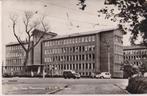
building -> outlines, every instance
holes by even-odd
[[[124,63],[126,61],[133,65],[141,66],[143,62],[142,62],[144,58],[145,55],[146,57],[147,53],[147,47],[139,45],[135,45],[137,46],[124,46],[123,50],[124,58]]]
[[[40,72],[46,72],[48,76],[55,75],[62,75],[63,70],[67,70],[70,69],[80,73],[81,76],[90,76],[94,71],[94,73],[101,72],[110,72],[112,75],[112,77],[122,77],[123,75],[121,70],[120,69],[122,61],[123,63],[123,59],[122,32],[117,28],[107,28],[109,29],[91,31],[89,32],[76,33],[68,35],[61,36],[51,32],[52,33],[45,34],[45,35],[35,48],[34,48],[30,54],[30,58],[28,58],[32,61],[26,66],[31,66],[31,71],[36,72],[40,69],[43,70]],[[35,32],[33,42],[36,42],[36,39],[44,32],[37,30],[33,31]],[[12,46],[14,46],[13,44],[9,44],[9,45],[10,46],[6,45],[6,49],[8,49]],[[20,65],[23,63],[16,64],[12,63],[13,68],[15,65]],[[10,65],[7,61],[5,68]],[[7,54],[10,54],[11,52],[6,50]],[[7,56],[5,60],[8,60]]]
[[[4,71],[9,73],[10,74],[16,74],[21,72],[24,67],[23,64],[25,56],[25,52],[21,45],[17,42],[13,42],[6,45],[6,64],[3,68]],[[30,42],[32,43],[31,46],[33,46],[33,44],[37,42],[41,35],[42,36],[43,36],[40,41],[37,46],[34,46],[36,47],[32,49],[29,54],[29,58],[27,63],[27,67],[31,67],[29,69],[31,70],[36,65],[40,65],[41,63],[40,56],[41,58],[41,43],[40,43],[42,40],[50,38],[57,35],[56,33],[50,32],[46,33],[37,29],[33,30],[33,40]],[[28,45],[28,44],[24,42],[23,44],[26,48]]]
[[[77,33],[72,34],[63,36],[56,36],[50,39],[42,41],[42,63],[45,66],[47,74],[52,75],[62,75],[63,70],[74,70],[79,73],[80,73],[81,76],[90,76],[94,71],[94,73],[101,72],[110,72],[112,75],[112,77],[122,77],[122,72],[120,69],[121,63],[123,62],[123,58],[122,33],[117,29],[115,29],[111,28],[113,29],[98,30],[89,32]]]
[[[25,56],[25,52],[19,43],[10,43],[6,45],[6,65],[4,70],[11,74],[18,72],[20,72],[20,70],[22,70],[24,60]],[[33,63],[33,56],[32,58],[33,54],[33,50],[31,50],[29,55],[28,64],[29,65]],[[28,43],[23,43],[26,48],[27,44]]]
[[[146,72],[147,70],[147,63],[146,65],[147,61],[147,57],[146,59],[147,53],[147,47],[145,46],[139,45],[136,45],[132,46],[124,46],[123,50],[124,58],[124,64],[127,63],[125,64],[129,64],[133,66],[142,69],[139,71],[144,71],[142,73]],[[128,78],[128,72],[127,74],[124,70],[123,76],[124,78]]]

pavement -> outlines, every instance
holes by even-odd
[[[126,79],[95,79],[87,78],[89,79],[84,78],[78,79],[72,79],[54,78],[3,78],[2,81],[2,93],[6,95],[17,94],[17,95],[20,94],[63,94],[61,95],[66,94],[129,94],[125,89],[128,83],[128,80]]]

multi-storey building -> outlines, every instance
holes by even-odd
[[[134,46],[124,46],[123,50],[124,58],[124,63],[126,61],[130,63],[131,64],[138,65],[136,66],[141,66],[141,65],[143,62],[144,56],[146,56],[147,54],[147,47],[145,46],[138,45]]]
[[[27,66],[31,66],[31,71],[38,71],[39,69],[43,70],[40,72],[42,72],[46,71],[47,75],[62,75],[63,70],[75,70],[75,71],[80,73],[81,76],[88,76],[92,74],[90,73],[105,72],[110,72],[112,75],[112,77],[122,77],[123,75],[121,70],[120,69],[122,61],[123,63],[123,59],[122,32],[117,28],[108,28],[110,29],[98,30],[97,30],[89,32],[76,33],[68,35],[61,36],[54,33],[50,32],[44,35],[44,37],[32,51],[30,54],[29,61],[27,65]],[[10,61],[8,61],[8,57],[6,57],[6,64],[5,68],[8,69],[6,68],[10,65],[14,67],[12,68],[16,68],[15,65],[21,65],[23,64],[19,62],[23,62],[23,58],[20,60],[14,62],[10,64]],[[34,34],[33,42],[36,42],[39,37],[44,32],[35,29]],[[10,45],[6,45],[6,53],[9,54],[13,52],[7,50],[14,46],[21,46],[18,44],[8,44]],[[17,48],[14,52],[14,54],[17,54],[17,58],[21,58],[21,57],[19,52]],[[9,60],[12,60],[13,57],[10,54]],[[21,50],[23,50],[22,47]],[[25,55],[24,53],[23,56]]]
[[[88,32],[80,33],[76,33],[69,35],[61,36],[57,36],[47,40],[42,41],[42,63],[45,67],[48,74],[53,74],[49,71],[53,68],[56,69],[55,75],[56,74],[61,75],[64,69],[65,70],[75,70],[75,71],[80,73],[81,76],[88,76],[92,74],[90,73],[105,72],[109,72],[111,73],[113,77],[122,77],[122,71],[120,70],[120,66],[123,61],[123,56],[122,37],[122,33],[117,29],[107,29],[103,30],[99,30]]]
[[[19,72],[21,70],[22,70],[24,60],[25,56],[25,51],[24,50],[19,43],[10,43],[6,45],[6,66],[4,67],[5,69],[4,70],[10,73],[11,73],[14,72],[12,73]],[[33,50],[31,50],[29,54],[28,65],[32,64],[33,62],[33,56],[32,58],[33,54]],[[23,43],[26,48],[27,44],[28,43]]]
[[[24,50],[21,45],[17,42],[13,43],[10,43],[6,45],[6,63],[4,67],[3,65],[3,70],[9,73],[13,74],[18,73],[24,68],[23,64],[26,52]],[[37,29],[33,30],[33,40],[31,42],[31,46],[33,46],[33,44],[37,42],[41,35],[42,37],[42,38],[38,44],[37,46],[36,46],[30,51],[29,56],[27,63],[27,68],[29,65],[30,69],[29,67],[30,71],[32,68],[33,67],[36,65],[40,65],[41,63],[40,56],[41,58],[41,42],[42,40],[50,38],[57,35],[56,33],[50,32],[46,33]],[[24,44],[22,41],[22,43],[26,48],[28,45],[28,44],[24,42]]]

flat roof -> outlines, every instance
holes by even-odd
[[[19,42],[11,42],[5,45],[8,46],[10,46],[13,45],[11,46],[16,45],[20,45]],[[21,43],[26,44],[26,42],[23,42]]]
[[[135,45],[133,46],[125,46],[124,45],[123,50],[129,50],[142,49],[147,49],[147,47],[142,45]]]
[[[117,26],[113,26],[115,27],[105,28],[92,31],[82,32],[78,33],[74,33],[67,35],[58,35],[50,39],[46,40],[43,41],[45,41],[58,39],[67,38],[81,36],[90,35],[100,33],[114,30],[118,29],[118,27]]]

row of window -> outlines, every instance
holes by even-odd
[[[15,65],[15,64],[19,65],[22,64],[23,60],[21,59],[8,59],[10,60],[6,60],[6,64],[10,64]]]
[[[124,55],[132,54],[136,55],[134,54],[147,54],[147,49],[143,49],[141,50],[126,50],[124,51]]]
[[[51,65],[46,66],[46,67],[48,70],[52,70],[52,68],[56,69],[57,70],[93,70],[95,67],[95,63],[78,63],[76,64],[58,64],[54,65],[54,67]]]
[[[139,66],[143,63],[140,61],[136,61],[132,63],[136,65]]]
[[[18,53],[14,52],[16,53],[12,52],[14,53],[8,53],[7,52],[6,57],[20,57],[25,56],[25,51],[24,53],[20,53],[20,52]]]
[[[18,71],[23,69],[23,67],[15,66],[11,67],[5,67],[4,71],[5,70],[6,71],[7,70],[14,71]]]
[[[67,53],[80,52],[90,51],[94,51],[95,49],[95,45],[91,45],[87,46],[77,46],[71,47],[57,48],[52,48],[51,50],[51,48],[47,50],[44,51],[44,54],[54,54],[63,53]]]
[[[83,37],[79,37],[66,39],[62,40],[58,40],[50,41],[45,42],[45,46],[49,46],[58,45],[71,44],[79,43],[86,42],[91,42],[95,41],[95,36],[87,36]]]
[[[18,45],[14,46],[10,46],[6,47],[6,51],[13,50],[23,50],[23,49],[21,45]],[[27,47],[27,45],[23,45],[26,47]]]
[[[78,55],[72,55],[58,56],[52,56],[44,58],[44,62],[49,62],[62,61],[74,61],[87,60],[95,60],[95,54],[82,54]]]
[[[143,59],[145,57],[142,55],[139,55],[135,56],[124,56],[124,60],[134,60],[139,59]]]

